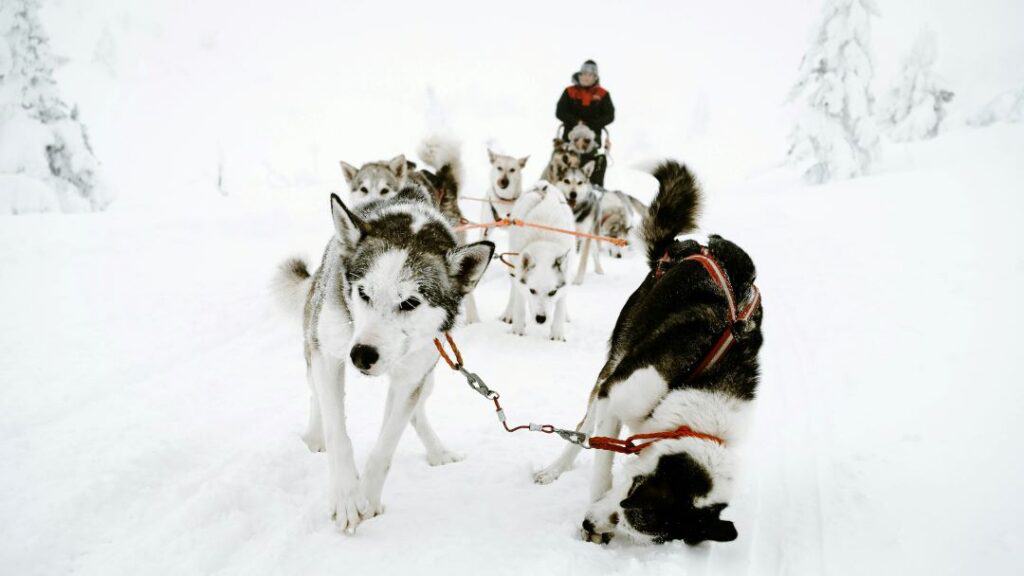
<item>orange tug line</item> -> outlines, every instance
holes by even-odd
[[[520,227],[526,227],[565,234],[578,237],[590,239],[601,242],[608,242],[623,247],[628,246],[628,241],[624,239],[614,238],[558,228],[511,218],[504,218],[493,222],[485,223],[475,223],[463,218],[463,223],[455,228],[455,232],[461,232],[466,230],[482,228],[499,228],[515,226]]]

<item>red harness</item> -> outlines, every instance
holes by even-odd
[[[735,341],[734,329],[742,322],[748,322],[760,305],[760,294],[756,286],[751,286],[749,298],[741,309],[737,310],[734,291],[728,278],[721,266],[706,247],[702,247],[701,253],[686,257],[682,261],[694,261],[701,264],[715,283],[725,294],[728,307],[728,324],[709,352],[701,360],[686,379],[691,381],[710,368],[721,359]],[[589,442],[590,447],[627,454],[635,454],[659,440],[689,437],[712,441],[724,446],[725,442],[722,438],[694,430],[688,426],[684,425],[674,430],[633,435],[623,440],[611,437],[590,437]],[[671,262],[667,249],[665,255],[660,259],[654,272],[656,280],[664,274],[663,265]]]

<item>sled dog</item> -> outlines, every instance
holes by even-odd
[[[585,156],[595,153],[598,147],[596,135],[594,131],[586,125],[581,122],[571,129],[568,135],[568,141],[572,149],[581,156]]]
[[[620,191],[615,190],[605,192],[601,198],[599,209],[600,219],[598,230],[600,235],[629,241],[634,244],[638,239],[633,232],[642,217],[647,211],[647,206],[633,196]],[[622,247],[606,241],[603,245],[608,254],[615,258],[622,258],[628,247]]]
[[[511,280],[509,299],[502,320],[512,324],[513,334],[525,335],[528,315],[543,326],[550,318],[550,339],[558,341],[565,340],[567,280],[574,258],[574,244],[571,236],[527,227],[515,227],[510,230],[510,248],[518,256],[514,259],[515,265],[510,274]],[[512,217],[524,221],[562,229],[571,229],[573,220],[572,212],[558,188],[542,180],[522,195],[513,207]]]
[[[569,143],[557,138],[553,142],[553,149],[548,163],[541,175],[541,180],[553,183],[560,181],[563,177],[566,171],[572,168],[578,168],[580,165],[580,155],[573,150]]]
[[[340,530],[352,534],[360,522],[383,512],[382,491],[396,445],[410,421],[424,446],[431,466],[454,462],[460,458],[445,448],[427,420],[424,404],[433,387],[433,370],[439,356],[431,341],[454,327],[461,302],[479,281],[491,259],[495,245],[487,241],[460,246],[448,221],[435,206],[429,190],[414,184],[350,207],[332,193],[330,206],[335,234],[326,246],[320,266],[311,274],[305,262],[294,258],[283,263],[277,280],[282,298],[303,321],[303,340],[308,382],[312,391],[308,427],[303,439],[312,451],[326,451],[328,467],[328,510]],[[389,377],[389,387],[381,432],[360,474],[356,467],[345,421],[345,366],[348,361],[364,375]]]
[[[634,455],[614,479],[612,472],[613,452],[596,452],[591,487],[591,504],[581,525],[584,540],[607,543],[617,531],[645,541],[660,542],[680,539],[692,545],[706,540],[731,541],[738,536],[733,523],[719,517],[729,503],[735,472],[735,444],[742,438],[758,382],[758,352],[762,342],[760,301],[754,285],[755,269],[750,257],[735,244],[718,236],[710,236],[707,255],[697,241],[676,241],[675,236],[693,229],[699,200],[698,185],[686,167],[668,160],[653,172],[661,187],[643,222],[642,231],[650,271],[624,306],[611,336],[609,355],[589,399],[587,414],[577,429],[606,437],[618,436],[623,423],[635,434],[683,429],[684,425],[701,434],[687,434],[655,442]],[[570,445],[557,460],[534,476],[538,483],[549,483],[570,467],[581,447]],[[729,327],[735,341],[715,363],[695,372]],[[698,254],[718,262],[733,290],[722,290],[699,259],[683,260]],[[747,319],[730,325],[728,293],[752,315]]]
[[[513,206],[522,193],[522,171],[528,160],[529,156],[521,158],[497,154],[488,149],[489,162],[491,166],[490,177],[490,186],[487,193],[486,202],[483,206],[480,218],[480,223],[490,223],[509,216]],[[485,228],[483,234],[484,239],[489,236],[490,228]]]

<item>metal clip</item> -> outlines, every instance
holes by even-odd
[[[492,399],[497,396],[497,393],[489,388],[479,376],[474,373],[470,372],[460,365],[459,370],[467,380],[468,385],[480,394],[488,399]]]
[[[559,429],[555,429],[554,433],[558,435],[565,440],[573,444],[579,445],[585,448],[590,448],[587,444],[588,435],[574,430]]]

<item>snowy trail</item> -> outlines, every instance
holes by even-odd
[[[318,201],[300,201],[289,209],[225,201],[199,213],[16,218],[0,225],[2,404],[0,511],[6,537],[0,543],[0,565],[13,574],[295,574],[443,572],[447,574],[764,574],[959,573],[976,563],[995,574],[1021,555],[1020,503],[1012,497],[1024,477],[1020,463],[1002,456],[1020,430],[1021,394],[998,361],[977,365],[964,360],[979,351],[973,334],[1013,321],[979,274],[1018,294],[1023,288],[1015,222],[1024,201],[1004,183],[1024,176],[1010,153],[984,166],[949,161],[954,142],[936,145],[921,157],[946,171],[895,173],[813,190],[772,175],[730,190],[709,190],[703,228],[735,239],[754,256],[765,301],[763,383],[746,461],[728,517],[736,521],[741,538],[729,545],[643,547],[619,540],[603,548],[575,538],[586,505],[590,454],[552,486],[534,486],[529,476],[562,448],[552,436],[501,431],[490,407],[456,375],[441,368],[428,410],[441,438],[467,460],[440,468],[429,468],[415,435],[403,437],[385,489],[386,514],[363,524],[353,539],[336,534],[325,513],[326,465],[300,442],[308,401],[297,321],[283,321],[275,311],[266,285],[276,261],[300,247],[315,255],[331,229]],[[521,339],[496,320],[508,294],[505,271],[495,263],[478,291],[485,322],[461,329],[457,337],[469,366],[500,392],[511,420],[572,425],[579,419],[618,309],[645,272],[640,259],[613,261],[571,296],[568,343],[551,343],[536,325]],[[376,436],[385,391],[382,383],[352,374],[348,390],[349,426],[360,463]],[[977,182],[975,199],[927,204],[935,189]],[[1024,132],[1016,130],[990,137],[964,136],[983,151],[1008,138],[1024,146]],[[906,217],[925,205],[931,218],[908,229]],[[993,352],[1012,359],[1012,338],[993,343]],[[969,488],[975,496],[967,502],[948,501],[948,493]],[[978,397],[959,403],[964,381],[972,383]],[[953,413],[964,423],[955,434],[944,423]]]

